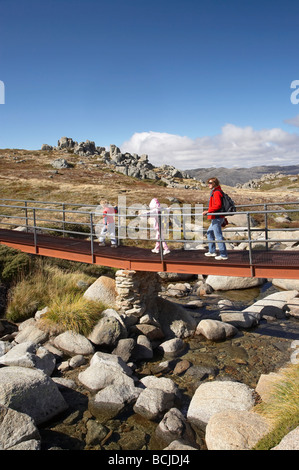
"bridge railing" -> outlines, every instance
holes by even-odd
[[[0,227],[29,232],[33,232],[35,246],[37,247],[39,233],[74,238],[82,238],[90,240],[90,249],[93,257],[95,244],[102,227],[103,212],[98,205],[58,202],[25,200],[19,199],[0,199]],[[243,215],[246,219],[246,224],[241,227],[232,227],[224,229],[224,243],[234,245],[245,243],[248,247],[250,263],[252,263],[252,252],[257,245],[263,245],[269,250],[270,243],[281,242],[299,242],[299,227],[270,227],[270,216],[276,214],[286,214],[295,213],[299,221],[299,201],[291,202],[244,205],[238,205],[236,215]],[[206,236],[207,229],[202,224],[202,211],[205,207],[190,208],[189,206],[183,210],[180,206],[176,206],[169,212],[162,210],[158,215],[158,223],[160,236],[143,222],[135,224],[139,230],[134,240],[154,241],[158,241],[161,247],[163,241],[181,246],[185,249],[202,247],[208,243]],[[128,239],[128,228],[133,221],[133,234],[134,230],[134,224],[138,218],[151,217],[145,210],[144,214],[138,205],[135,212],[124,207],[120,207],[115,217],[116,238],[119,244]],[[252,220],[256,215],[260,220],[259,226],[252,226]],[[271,237],[272,232],[284,232],[285,237]],[[166,231],[163,223],[167,218],[170,223]],[[258,232],[265,236],[254,237],[254,232]],[[289,232],[297,232],[294,237],[288,237]],[[175,227],[175,216],[181,222]],[[231,217],[232,213],[224,213],[220,215]],[[163,261],[163,250],[160,249],[161,258]],[[230,233],[236,238],[229,238]]]

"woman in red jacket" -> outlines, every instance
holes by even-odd
[[[207,232],[207,236],[209,243],[209,251],[205,254],[206,256],[215,257],[216,260],[224,260],[228,259],[227,253],[226,244],[219,241],[224,239],[221,227],[225,216],[219,215],[211,215],[216,212],[221,212],[222,202],[222,194],[220,184],[218,179],[213,177],[214,178],[209,178],[208,183],[211,190],[209,202],[209,206],[208,210],[203,212],[203,215],[209,214],[207,219],[211,219],[211,223],[209,227]],[[215,240],[217,241],[219,248],[220,256],[216,256],[216,249]]]

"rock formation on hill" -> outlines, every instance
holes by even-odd
[[[127,153],[122,153],[120,149],[115,145],[111,145],[108,152],[105,147],[96,146],[95,142],[87,140],[79,143],[68,137],[63,137],[58,140],[58,144],[55,148],[47,144],[42,145],[41,150],[46,151],[58,150],[63,152],[76,154],[82,157],[97,156],[101,161],[115,170],[127,176],[143,179],[160,180],[167,185],[174,185],[174,178],[187,179],[192,179],[186,172],[181,171],[170,165],[164,165],[160,167],[156,167],[149,162],[148,155],[144,154],[140,155]]]
[[[156,168],[149,160],[148,155],[144,154],[140,155],[132,154],[128,152],[124,153],[115,145],[110,145],[109,152],[104,146],[96,146],[95,142],[88,140],[79,143],[68,137],[61,137],[56,147],[51,146],[47,144],[42,145],[41,150],[46,151],[50,151],[54,150],[67,153],[72,153],[84,157],[91,157],[95,156],[108,166],[121,173],[127,176],[143,179],[159,180],[168,186],[175,187],[184,187],[186,190],[192,188],[192,179],[197,185],[206,186],[207,178],[218,177],[223,185],[234,186],[247,189],[259,189],[262,183],[263,184],[287,175],[294,178],[298,176],[299,172],[299,165],[285,166],[259,166],[248,168],[201,168],[183,171],[178,169],[171,165],[162,165]],[[182,180],[189,179],[187,187],[184,181],[175,181],[175,178]]]

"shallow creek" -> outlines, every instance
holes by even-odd
[[[151,361],[139,364],[136,373],[138,378],[151,374],[172,378],[183,392],[179,409],[185,414],[195,390],[205,380],[235,380],[246,384],[252,388],[255,388],[261,374],[267,374],[278,369],[290,360],[291,342],[299,337],[299,321],[292,319],[284,319],[271,322],[262,321],[258,327],[250,330],[242,330],[233,338],[218,343],[207,340],[202,335],[190,337],[186,341],[187,349],[179,358],[172,358],[168,370],[161,369],[160,364],[165,358],[155,355]],[[78,385],[77,391],[66,389],[62,392],[70,406],[68,411],[55,422],[48,423],[40,430],[43,449],[55,448],[81,450],[160,450],[164,448],[155,438],[155,430],[157,423],[149,421],[137,415],[131,410],[116,418],[102,423],[95,420],[88,409],[88,393],[76,380],[79,370],[67,372],[63,376],[75,380]],[[261,287],[237,291],[229,291],[207,295],[202,298],[204,306],[189,312],[198,316],[198,321],[204,318],[217,318],[219,313],[218,300],[227,299],[232,301],[235,309],[243,309],[258,300],[279,290],[268,283]],[[175,301],[183,305],[196,298],[192,295]],[[204,436],[199,436],[200,449],[205,449]]]

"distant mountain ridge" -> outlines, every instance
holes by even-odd
[[[243,184],[253,179],[260,179],[264,174],[276,173],[278,172],[285,175],[295,175],[299,174],[299,165],[281,166],[271,165],[273,166],[256,166],[249,168],[235,168],[231,169],[223,167],[217,168],[201,168],[184,171],[197,180],[208,181],[206,180],[212,177],[217,177],[222,185],[235,186],[238,184]]]

